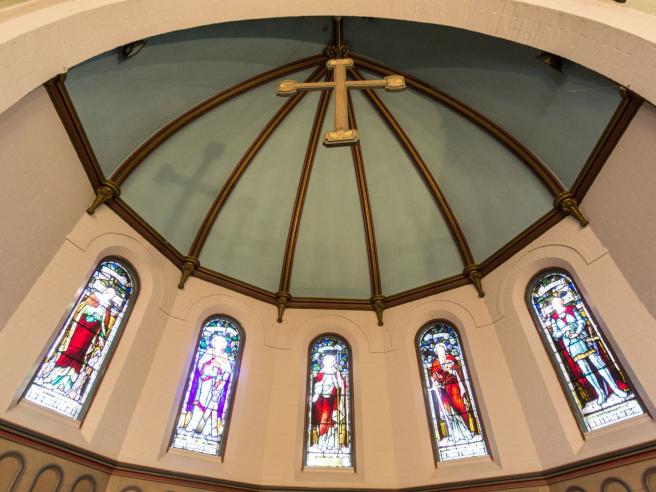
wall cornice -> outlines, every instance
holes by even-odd
[[[225,492],[257,491],[268,492],[291,491],[317,491],[316,487],[273,486],[243,483],[176,472],[118,461],[47,436],[7,421],[0,419],[0,438],[30,447],[111,475],[174,485],[193,487]],[[539,472],[503,476],[493,478],[414,487],[383,489],[392,492],[432,492],[504,490],[523,487],[546,486],[635,463],[651,459],[656,457],[656,440],[645,443]],[[321,490],[340,491],[348,489],[336,487],[332,488],[326,487]],[[379,488],[357,488],[365,492],[382,490]]]
[[[336,0],[328,3],[315,0],[296,2],[253,0],[196,0],[193,10],[177,0],[88,0],[84,2],[62,2],[43,0],[24,7],[0,11],[0,114],[31,90],[72,66],[103,52],[135,40],[171,31],[215,23],[267,17],[324,15],[371,16],[432,23],[462,28],[506,39],[556,53],[599,72],[631,89],[653,103],[656,99],[656,16],[599,0],[491,0],[483,3],[478,0],[415,0],[408,2],[388,2]]]

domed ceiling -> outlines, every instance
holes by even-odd
[[[280,318],[286,307],[326,307],[376,310],[381,323],[383,308],[471,282],[483,296],[481,277],[569,213],[584,226],[586,222],[577,206],[640,103],[638,97],[588,69],[521,45],[444,26],[375,19],[314,17],[260,20],[213,25],[159,36],[99,56],[76,67],[47,85],[98,195],[89,212],[105,202],[179,266],[182,272],[181,288],[191,274],[278,305]],[[276,97],[280,81],[291,79],[310,82],[331,81],[335,71],[326,68],[328,59],[352,58],[347,80],[378,79],[394,74],[405,76],[405,91],[348,90],[348,125],[359,132],[358,144],[330,148],[322,145],[323,134],[334,130],[335,90],[300,91],[288,98]]]

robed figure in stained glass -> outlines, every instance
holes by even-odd
[[[79,416],[83,405],[95,380],[125,315],[133,290],[133,282],[126,268],[115,260],[106,260],[100,263],[79,299],[54,345],[49,352],[26,393],[25,398],[38,403],[75,418]]]
[[[458,335],[454,327],[447,323],[438,321],[431,324],[420,332],[418,338],[418,349],[422,364],[422,374],[429,410],[429,414],[438,460],[448,460],[487,455],[484,439]]]
[[[320,466],[347,467],[352,466],[351,457],[349,379],[349,355],[347,345],[337,338],[327,336],[319,339],[311,348],[309,402],[309,416],[306,459],[306,466]]]
[[[544,340],[550,348],[551,355],[557,366],[584,424],[585,430],[593,430],[644,412],[632,389],[628,380],[605,341],[594,319],[590,317],[587,307],[570,277],[561,271],[551,271],[539,275],[534,281],[530,290],[530,299],[534,317],[538,323]]]
[[[179,449],[221,456],[224,448],[226,429],[229,418],[233,389],[237,376],[243,336],[241,330],[234,321],[225,317],[213,317],[204,323],[194,355],[192,366],[188,376],[185,392],[171,446]]]

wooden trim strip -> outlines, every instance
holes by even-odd
[[[97,190],[103,183],[105,179],[94,152],[78,116],[64,83],[66,76],[65,74],[61,74],[46,82],[44,86],[55,108],[88,177],[94,190]]]
[[[273,492],[291,491],[306,492],[320,490],[342,492],[353,489],[326,487],[321,489],[295,486],[268,486],[226,480],[117,461],[4,420],[0,420],[0,438],[44,452],[52,455],[111,475],[174,485],[193,487],[211,487],[211,490],[242,492],[250,491]],[[427,485],[393,489],[382,489],[388,492],[438,492],[465,491],[478,492],[544,485],[549,485],[656,458],[656,441],[652,441],[542,471],[432,485]],[[380,489],[362,488],[361,492],[372,492]]]
[[[552,209],[492,255],[485,260],[480,265],[480,270],[483,275],[486,275],[495,269],[533,241],[550,229],[568,215],[556,209]]]
[[[279,292],[289,296],[289,290],[294,257],[300,222],[308,187],[314,160],[321,135],[321,131],[325,117],[330,96],[330,91],[322,91],[315,115],[307,146],[291,219],[287,239],[279,286]]]
[[[188,256],[198,258],[212,228],[222,209],[241,177],[262,147],[286,117],[305,96],[308,92],[302,91],[286,101],[268,122],[237,163],[232,172],[221,188],[197,232],[189,251]],[[324,75],[327,70],[322,64],[307,78],[306,82],[314,82]]]
[[[174,119],[153,135],[130,155],[116,170],[110,180],[119,186],[150,153],[176,132],[204,114],[222,104],[248,91],[261,85],[293,72],[302,70],[325,61],[326,57],[322,55],[317,55],[296,61],[262,73],[238,84],[207,99]]]
[[[387,124],[402,145],[426,184],[450,230],[459,251],[464,267],[475,265],[473,254],[457,219],[436,180],[421,155],[398,122],[379,97],[373,90],[364,90],[365,95]],[[351,69],[352,74],[358,79],[364,78],[357,69]]]
[[[382,294],[380,269],[370,200],[368,191],[363,156],[359,141],[356,145],[351,146],[352,157],[356,176],[366,238],[372,297],[381,296]],[[351,97],[349,93],[348,98],[348,116],[350,128],[357,130],[357,122]]]
[[[572,192],[579,204],[582,201],[594,181],[636,114],[644,101],[641,97],[625,88],[620,88],[622,99],[614,114],[578,176],[572,188]]]
[[[499,125],[464,103],[436,88],[409,75],[352,53],[351,56],[356,61],[358,65],[384,75],[396,74],[404,76],[407,85],[444,105],[467,119],[491,135],[528,166],[555,198],[566,189],[556,176],[539,158],[517,139]]]

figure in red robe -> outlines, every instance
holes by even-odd
[[[114,289],[108,288],[101,293],[94,293],[78,305],[71,321],[73,328],[69,327],[55,354],[59,354],[55,360],[54,367],[46,376],[45,383],[75,399],[79,398],[81,386],[88,377],[89,365],[92,359],[99,357],[100,353],[114,321],[111,312],[111,300],[115,297],[116,293]]]
[[[464,382],[464,375],[457,359],[451,353],[447,353],[447,349],[444,343],[438,343],[434,348],[436,356],[431,367],[430,371],[434,384],[434,388],[437,393],[437,404],[440,415],[446,424],[448,436],[441,436],[457,441],[470,441],[477,432],[473,419],[469,419],[470,400]]]
[[[312,398],[312,415],[311,419],[312,429],[312,445],[317,445],[320,451],[338,451],[340,447],[347,446],[345,402],[346,394],[346,383],[340,372],[335,366],[336,360],[334,355],[328,354],[323,357],[321,370],[317,374],[313,381]]]

